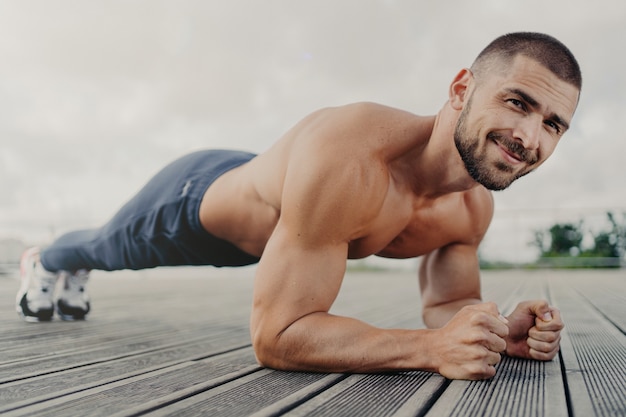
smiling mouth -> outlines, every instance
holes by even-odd
[[[538,161],[538,157],[526,149],[519,143],[496,133],[491,133],[487,135],[487,139],[492,140],[500,150],[503,157],[509,164],[514,165],[525,163],[528,165],[533,165]]]
[[[522,157],[508,149],[501,143],[497,141],[494,141],[495,143],[501,151],[506,160],[513,164],[519,164],[525,162],[526,162]]]

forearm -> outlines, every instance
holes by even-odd
[[[422,315],[424,324],[430,329],[440,328],[447,324],[458,311],[465,306],[478,304],[482,302],[480,298],[465,298],[467,299],[456,300],[452,302],[440,304],[433,306],[424,306]]]
[[[433,330],[418,330],[382,329],[374,327],[355,319],[330,315],[326,313],[313,313],[296,321],[270,342],[260,340],[254,344],[258,359],[264,366],[284,370],[327,372],[379,372],[399,370],[418,370],[436,371],[429,350],[429,340]]]
[[[452,244],[432,252],[425,256],[420,266],[419,276],[423,305],[423,321],[428,328],[441,328],[447,323],[464,307],[482,303],[481,296],[480,274],[476,243],[472,244]]]

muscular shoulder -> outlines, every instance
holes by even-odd
[[[352,154],[343,154],[332,147],[307,147],[294,149],[290,158],[282,192],[281,218],[302,228],[302,234],[312,233],[326,239],[348,241],[359,237],[372,221],[376,218],[382,207],[389,185],[389,176],[384,164],[371,155],[356,151]]]
[[[282,219],[301,228],[304,236],[306,231],[324,231],[325,238],[347,240],[357,239],[367,230],[369,224],[376,219],[387,196],[390,180],[389,171],[384,156],[376,144],[377,138],[365,124],[366,114],[375,114],[379,105],[368,103],[359,103],[336,109],[325,109],[311,115],[309,120],[293,134],[288,152],[288,161],[282,193]]]
[[[333,238],[351,240],[366,234],[369,226],[379,215],[388,196],[391,181],[388,160],[394,155],[412,148],[418,126],[412,126],[418,116],[399,110],[373,103],[353,103],[345,106],[321,109],[309,115],[290,130],[269,153],[284,166],[281,175],[284,181],[281,187],[281,220],[292,225],[297,224],[299,229],[313,231],[322,231],[326,234],[333,232]]]
[[[394,119],[400,117],[410,118],[409,114],[402,111],[374,103],[362,102],[339,107],[325,108],[311,114],[296,126],[285,138],[288,143],[288,164],[291,172],[299,172],[295,177],[312,180],[312,185],[324,185],[328,180],[339,189],[350,188],[358,189],[361,194],[368,191],[371,187],[379,182],[387,184],[388,174],[384,149],[390,145],[385,144],[384,125],[395,125]]]

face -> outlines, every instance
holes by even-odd
[[[456,146],[468,172],[475,181],[492,190],[506,189],[512,182],[536,169],[552,154],[559,140],[568,128],[578,101],[578,90],[573,86],[561,80],[535,61],[519,55],[504,72],[483,75],[484,80],[473,80],[473,89],[469,90],[456,125],[454,137]]]

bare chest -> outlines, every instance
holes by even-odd
[[[351,242],[349,254],[350,258],[359,258],[374,255],[391,258],[409,258],[421,256],[449,244],[467,239],[475,233],[470,214],[462,203],[453,197],[441,201],[425,207],[416,207],[403,215],[396,212],[387,216],[381,215],[380,222],[374,226],[369,234],[363,238]]]

